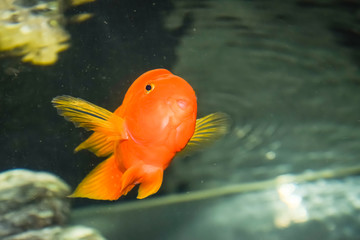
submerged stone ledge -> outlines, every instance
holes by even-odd
[[[16,169],[0,173],[0,239],[12,240],[33,239],[39,240],[46,239],[65,239],[69,240],[74,239],[85,239],[103,240],[104,238],[93,229],[81,226],[65,226],[70,214],[70,200],[66,197],[70,192],[70,187],[63,181],[59,178],[49,173],[43,172],[36,172],[23,169]]]

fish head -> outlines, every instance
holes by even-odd
[[[157,69],[145,73],[136,80],[129,89],[125,97],[123,104],[126,109],[124,115],[130,136],[136,141],[144,143],[158,143],[174,145],[180,149],[184,147],[193,134],[195,129],[197,109],[197,101],[195,93],[191,85],[181,78],[164,69]]]

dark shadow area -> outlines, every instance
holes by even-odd
[[[51,103],[52,98],[59,95],[70,95],[82,98],[113,111],[119,106],[128,87],[138,76],[148,70],[156,68],[166,68],[171,70],[176,61],[175,49],[191,21],[191,17],[184,16],[183,25],[176,29],[169,30],[165,28],[164,18],[172,11],[173,6],[170,0],[158,1],[137,0],[133,1],[101,0],[93,3],[69,10],[66,15],[85,12],[93,13],[95,17],[82,23],[68,25],[67,29],[71,35],[71,48],[60,54],[58,62],[54,66],[43,67],[20,63],[19,58],[1,59],[0,86],[0,141],[1,149],[0,154],[1,164],[0,171],[16,168],[49,171],[61,177],[74,188],[84,176],[102,160],[85,151],[74,155],[73,149],[84,140],[90,134],[81,129],[75,129],[72,123],[67,122],[57,114]]]

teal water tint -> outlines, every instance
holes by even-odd
[[[135,202],[78,209],[73,212],[71,222],[96,228],[104,232],[109,239],[116,239],[120,232],[131,239],[155,238],[170,239],[184,239],[190,235],[195,239],[237,239],[241,237],[247,239],[260,239],[264,237],[268,239],[286,239],[291,238],[302,239],[323,237],[325,239],[356,239],[357,229],[356,213],[358,213],[358,203],[357,199],[359,191],[353,191],[356,187],[360,180],[358,176],[347,177],[348,175],[359,174],[360,167],[352,168],[346,168],[335,171],[310,172],[299,175],[284,175],[272,180],[233,185],[181,194],[175,194],[162,197]],[[149,224],[149,215],[158,224]],[[147,229],[144,231],[136,231],[140,227]],[[342,177],[341,181],[330,179]],[[338,205],[333,205],[335,198]],[[348,220],[356,222],[349,224]]]
[[[196,19],[191,36],[183,38],[179,51],[179,60],[175,67],[175,72],[184,72],[183,76],[191,81],[198,92],[200,114],[220,108],[231,115],[233,119],[233,131],[223,142],[188,161],[176,161],[170,170],[178,178],[177,182],[167,181],[174,190],[180,185],[182,189],[192,190],[225,185],[230,182],[245,182],[268,179],[287,173],[301,173],[307,170],[321,170],[325,167],[335,167],[351,166],[358,163],[359,147],[360,116],[358,110],[359,94],[359,66],[356,60],[359,51],[358,45],[343,44],[347,38],[346,32],[356,31],[355,16],[339,3],[319,3],[315,5],[301,1],[257,1],[253,2],[226,1],[222,3],[215,1],[208,1],[204,7],[193,10]],[[189,3],[179,4],[178,17],[187,11]],[[352,41],[356,42],[355,37],[351,35]],[[342,32],[336,29],[342,27]]]
[[[73,155],[73,150],[87,135],[57,115],[50,102],[53,97],[65,94],[82,98],[111,110],[117,107],[131,82],[142,73],[153,68],[164,67],[187,80],[197,92],[199,117],[218,111],[226,112],[232,119],[231,132],[212,147],[185,158],[176,158],[164,174],[164,182],[160,192],[149,200],[135,201],[135,196],[129,195],[124,199],[132,202],[122,208],[124,201],[105,203],[104,208],[83,208],[74,214],[74,222],[87,224],[97,228],[110,239],[122,236],[127,239],[263,239],[356,239],[360,234],[360,198],[358,173],[360,150],[360,65],[359,4],[355,1],[330,0],[212,1],[102,1],[98,1],[80,9],[95,13],[93,20],[77,25],[69,25],[72,47],[60,55],[60,61],[52,67],[36,67],[18,63],[16,59],[2,59],[0,115],[1,119],[0,134],[2,170],[19,167],[47,170],[61,176],[74,187],[100,160],[85,151]],[[94,200],[75,200],[75,206],[98,205]],[[223,194],[228,188],[232,189],[230,194]],[[296,178],[300,176],[316,176],[311,178]]]

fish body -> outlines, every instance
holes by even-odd
[[[136,162],[142,162],[165,169],[177,152],[184,148],[194,132],[196,122],[197,106],[195,93],[191,86],[183,79],[170,73],[170,72],[164,69],[147,72],[138,78],[129,89],[125,96],[123,103],[114,113],[125,120],[126,130],[129,136],[128,140],[120,143],[117,147],[117,156],[121,156],[123,164],[126,169],[133,165]],[[151,86],[151,90],[147,91],[145,86]]]
[[[115,200],[129,192],[135,185],[140,184],[137,198],[142,199],[157,192],[162,184],[163,172],[169,165],[176,154],[186,148],[191,149],[220,137],[227,131],[226,115],[219,113],[211,114],[201,119],[196,120],[197,112],[197,100],[193,88],[183,79],[164,69],[155,69],[145,73],[135,80],[128,90],[121,105],[113,113],[79,98],[75,98],[68,96],[61,96],[54,98],[52,102],[60,114],[77,126],[94,132],[91,136],[77,147],[75,151],[87,149],[100,157],[108,157],[86,176],[70,197],[81,197],[105,200]]]

